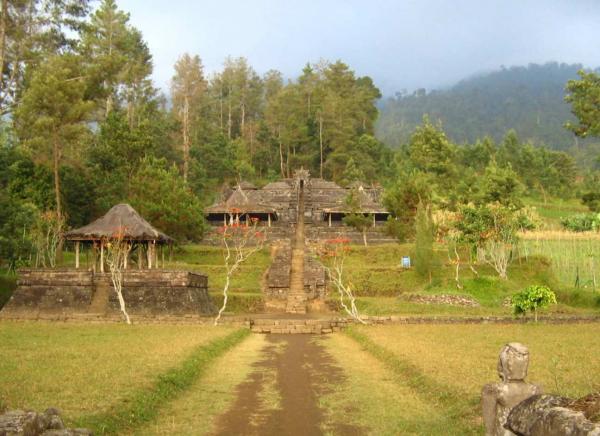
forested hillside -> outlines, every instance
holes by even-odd
[[[421,124],[423,115],[427,113],[433,122],[441,121],[445,132],[455,143],[471,143],[485,136],[490,136],[497,142],[511,129],[515,130],[521,139],[531,141],[536,144],[544,144],[551,148],[565,150],[576,144],[575,136],[563,127],[566,121],[573,119],[569,106],[564,100],[566,82],[578,77],[577,72],[583,66],[552,63],[542,65],[532,64],[526,67],[512,67],[466,79],[448,89],[429,91],[421,89],[411,94],[400,93],[382,102],[380,118],[376,127],[378,137],[387,144],[394,147],[406,143],[417,125]]]
[[[597,209],[599,175],[590,165],[598,156],[590,154],[584,171],[568,153],[530,144],[527,138],[566,148],[576,135],[599,137],[597,106],[600,80],[594,73],[568,83],[579,67],[554,64],[511,69],[466,81],[447,91],[402,96],[386,102],[379,122],[384,141],[375,138],[380,92],[369,76],[360,77],[343,61],[309,63],[287,82],[276,69],[259,74],[246,59],[225,57],[221,70],[206,74],[199,55],[182,53],[174,66],[170,89],[158,90],[152,80],[153,58],[142,34],[113,0],[102,0],[93,10],[88,0],[36,0],[29,2],[8,2],[0,26],[0,114],[0,265],[44,264],[60,251],[63,231],[99,217],[115,204],[127,201],[154,225],[180,241],[202,239],[205,226],[202,209],[216,198],[223,187],[244,179],[259,185],[292,175],[299,167],[346,186],[355,180],[383,185],[385,206],[399,219],[390,221],[388,230],[402,239],[413,237],[417,206],[455,213],[471,203],[485,207],[499,202],[510,211],[523,208],[522,196],[561,197],[586,196],[591,209]],[[570,87],[570,103],[580,123],[565,129],[570,107],[562,101],[565,86]],[[444,120],[443,130],[435,119]],[[404,145],[394,151],[389,145]]]

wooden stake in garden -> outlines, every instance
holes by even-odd
[[[224,263],[226,273],[225,284],[223,288],[223,303],[214,321],[214,325],[217,325],[222,315],[226,308],[228,300],[228,292],[232,277],[239,269],[242,264],[253,255],[264,247],[266,239],[266,234],[258,230],[258,224],[259,220],[251,217],[250,222],[240,223],[238,220],[230,225],[224,225],[217,230],[221,236],[221,241],[223,249]]]
[[[127,269],[129,253],[131,252],[132,244],[124,239],[126,231],[125,227],[120,227],[118,231],[109,238],[106,238],[103,242],[103,246],[106,247],[105,254],[105,261],[109,267],[113,287],[118,297],[121,311],[127,324],[132,324],[126,309],[125,301],[122,294],[123,278],[123,272]]]

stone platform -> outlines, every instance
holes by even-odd
[[[50,315],[93,314],[101,317],[119,313],[119,303],[109,274],[77,269],[24,269],[19,271],[16,291],[0,313],[3,318],[13,318]],[[133,315],[211,315],[215,310],[208,294],[208,281],[205,275],[183,271],[151,270],[128,270],[123,273],[123,294],[128,312]]]

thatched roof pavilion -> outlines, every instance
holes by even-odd
[[[119,204],[114,206],[103,216],[89,224],[80,228],[69,231],[65,235],[67,240],[76,241],[98,241],[113,238],[119,232],[124,232],[123,239],[130,241],[148,242],[151,241],[160,244],[164,244],[174,241],[170,237],[156,229],[149,223],[134,209],[128,204]]]
[[[323,212],[331,227],[332,220],[341,220],[346,215],[354,213],[373,215],[373,225],[377,220],[384,221],[391,214],[380,204],[373,199],[365,190],[361,184],[356,188],[352,188],[356,196],[357,203],[354,207],[358,207],[358,210],[353,210],[353,206],[349,204],[345,201],[341,204],[334,207],[324,208]]]
[[[254,217],[267,220],[270,225],[271,220],[277,218],[277,213],[274,207],[264,202],[262,197],[264,193],[254,187],[246,190],[240,183],[231,195],[225,200],[215,204],[205,209],[205,213],[210,221],[223,221],[226,225],[229,218],[229,221],[238,220],[243,217]]]
[[[156,245],[173,244],[173,239],[155,228],[149,223],[134,209],[128,204],[119,204],[114,206],[103,216],[83,227],[66,232],[65,239],[75,242],[76,260],[76,268],[79,268],[79,246],[81,242],[91,244],[95,254],[98,247],[100,248],[100,271],[104,272],[104,244],[117,236],[130,243],[138,249],[138,267],[142,268],[143,259],[141,253],[145,243],[147,254],[147,265],[149,269],[158,264],[156,250]],[[94,269],[96,263],[94,258]]]

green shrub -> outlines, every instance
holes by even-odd
[[[582,214],[578,214],[565,218],[561,218],[561,224],[565,229],[576,232],[580,232],[596,230],[600,230],[600,213],[590,213],[586,214],[584,213]]]
[[[534,312],[535,321],[537,322],[537,315],[538,309],[544,308],[551,304],[556,304],[557,302],[555,293],[546,286],[534,285],[528,287],[524,290],[512,296],[511,301],[515,315],[525,314],[528,312]]]
[[[5,275],[0,273],[0,309],[7,303],[16,287],[16,275]]]

